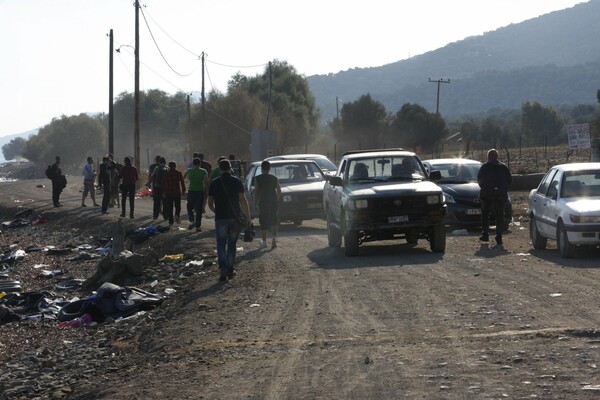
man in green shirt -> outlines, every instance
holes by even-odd
[[[200,158],[194,158],[192,167],[187,170],[184,175],[184,179],[189,179],[187,202],[187,208],[190,225],[187,229],[191,229],[195,228],[197,233],[201,231],[201,219],[206,207],[207,197],[205,193],[208,187],[208,172],[203,168],[201,168],[201,162]]]
[[[219,167],[218,168],[219,163],[223,160],[226,160],[227,158],[223,156],[220,156],[217,161],[217,168],[214,168],[210,174],[209,179],[209,183],[213,181],[213,180],[221,175],[221,171]]]

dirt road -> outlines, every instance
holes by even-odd
[[[446,253],[432,254],[425,239],[413,246],[399,241],[361,245],[359,257],[346,258],[342,249],[327,247],[324,221],[309,221],[299,227],[283,226],[277,250],[258,251],[258,243],[239,243],[238,274],[230,283],[219,283],[215,266],[207,274],[191,276],[177,296],[165,304],[168,317],[156,319],[151,328],[143,330],[135,342],[121,344],[131,361],[126,369],[98,372],[102,383],[94,387],[79,387],[74,393],[76,398],[147,399],[396,399],[400,398],[445,399],[533,398],[550,399],[589,399],[600,397],[600,312],[598,308],[599,250],[584,251],[574,260],[560,259],[554,242],[544,251],[533,250],[528,237],[528,223],[524,215],[526,193],[515,193],[516,223],[505,237],[505,252],[479,244],[477,231],[454,236],[449,229]],[[208,219],[203,234],[192,239],[190,232],[173,232],[171,242],[213,252],[212,220]],[[77,193],[62,201],[68,214],[76,213]],[[140,201],[139,211],[148,214],[150,209]],[[40,197],[33,191],[21,196]]]

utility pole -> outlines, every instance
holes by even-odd
[[[272,89],[272,66],[271,61],[269,61],[268,66],[268,108],[266,122],[266,128],[267,132],[269,130],[270,122],[271,109]]]
[[[439,114],[439,110],[440,92],[440,87],[442,83],[450,83],[450,80],[448,79],[446,80],[442,79],[432,80],[430,77],[428,81],[428,82],[433,83],[437,83],[437,95],[436,110],[436,114]]]
[[[139,57],[140,55],[139,26],[139,8],[140,6],[139,1],[136,0],[134,4],[135,8],[135,89],[134,93],[135,103],[134,128],[134,164],[138,171],[140,171],[140,156],[141,158],[140,149],[140,100],[139,85],[140,63]]]
[[[201,55],[202,68],[202,72],[201,93],[202,114],[202,123],[204,123],[205,113],[205,55],[206,55],[203,51]]]
[[[336,96],[336,119],[339,120],[339,98],[340,97]]]
[[[108,154],[114,154],[114,125],[113,102],[113,31],[114,30],[110,29],[109,38],[109,97],[108,120],[108,131],[109,145]]]

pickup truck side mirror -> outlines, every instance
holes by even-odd
[[[326,178],[332,186],[342,186],[343,184],[343,182],[342,177],[336,176],[330,176]]]
[[[438,170],[434,170],[430,172],[429,177],[431,181],[439,181],[441,178],[441,172]]]

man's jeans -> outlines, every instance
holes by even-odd
[[[239,232],[235,230],[236,221],[233,217],[232,219],[221,219],[215,220],[215,225],[217,248],[217,255],[220,271],[227,273],[233,273],[236,253],[236,245],[239,234]]]
[[[202,208],[204,201],[204,192],[198,191],[189,191],[187,199],[187,207],[189,222],[191,223],[195,223],[195,227],[197,228],[201,227],[202,212]]]

